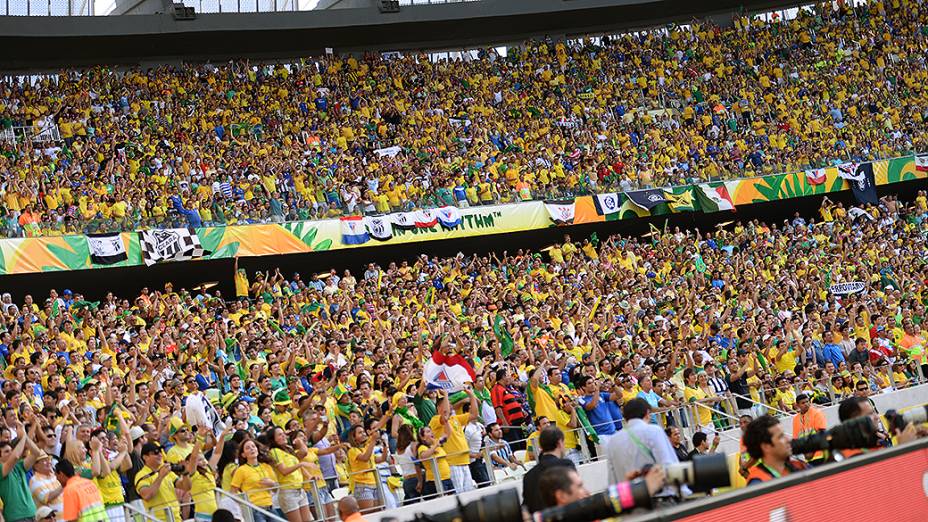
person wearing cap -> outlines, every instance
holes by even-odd
[[[36,517],[37,520],[44,518],[39,512],[44,508],[51,510],[54,514],[60,514],[63,508],[61,496],[63,489],[60,483],[54,473],[51,457],[45,451],[40,451],[33,466],[33,474],[29,484],[32,496],[38,509]]]
[[[195,437],[192,432],[180,417],[174,416],[170,418],[169,427],[169,438],[175,444],[165,453],[165,461],[171,464],[177,464],[183,462],[189,456],[193,449],[192,441]]]
[[[144,465],[135,476],[135,487],[149,513],[162,522],[182,520],[180,506],[177,495],[176,490],[190,491],[191,485],[189,476],[181,477],[171,470],[171,466],[164,462],[161,446],[156,443],[148,442],[141,447],[141,455]],[[171,513],[169,517],[167,510]]]
[[[56,476],[63,488],[62,497],[63,510],[60,515],[61,519],[67,522],[103,522],[108,521],[107,513],[99,490],[94,482],[77,476],[73,466],[68,460],[60,460],[55,468]]]

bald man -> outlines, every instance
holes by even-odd
[[[358,503],[354,496],[348,495],[339,500],[338,505],[338,513],[341,520],[345,522],[367,522],[365,518],[360,514]]]

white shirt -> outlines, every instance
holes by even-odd
[[[619,431],[609,439],[606,449],[606,454],[610,464],[610,483],[618,483],[626,480],[626,475],[631,471],[637,471],[649,464],[659,464],[664,467],[679,462],[671,444],[663,429],[656,425],[647,423],[640,419],[627,420],[625,429]],[[661,491],[654,496],[669,496],[674,494],[673,488],[666,487]],[[689,494],[688,488],[684,487],[683,495]],[[631,433],[637,438],[637,442],[630,437]]]
[[[484,427],[478,422],[469,422],[464,429],[464,433],[469,449],[470,453],[481,453]],[[477,459],[471,459],[472,461]]]

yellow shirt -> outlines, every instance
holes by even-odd
[[[191,478],[191,488],[190,492],[195,504],[195,511],[197,514],[212,515],[218,508],[215,491],[215,476],[211,470],[207,470],[205,474],[198,470]]]
[[[352,474],[351,478],[354,483],[362,484],[368,486],[374,486],[376,482],[373,470],[375,467],[375,459],[372,451],[370,458],[366,460],[359,459],[362,453],[362,448],[353,447],[348,450],[348,468]]]
[[[245,464],[238,467],[233,474],[231,484],[233,488],[236,488],[246,493],[250,502],[261,507],[266,508],[272,506],[272,498],[270,490],[259,482],[264,479],[275,479],[276,473],[272,467],[264,463],[260,463],[256,465]]]
[[[168,520],[164,506],[170,505],[174,520],[182,520],[178,501],[175,490],[174,484],[179,477],[171,471],[161,482],[157,492],[153,497],[148,500],[142,500],[147,510],[151,510],[155,518],[164,522]],[[136,475],[135,483],[137,491],[154,483],[157,478],[157,472],[145,466]],[[159,507],[163,509],[152,509]]]
[[[309,448],[308,453],[303,457],[302,461],[312,464],[312,468],[305,473],[309,479],[315,479],[317,487],[322,488],[326,486],[319,462],[318,454],[319,448]],[[312,491],[312,483],[309,481],[304,481],[303,488],[307,491]]]
[[[684,398],[687,402],[694,403],[699,400],[705,399],[709,396],[700,388],[687,386],[684,390]],[[711,411],[707,406],[701,404],[697,404],[698,420],[700,426],[709,426],[712,424]]]
[[[459,415],[453,415],[449,417],[447,434],[444,426],[441,423],[441,418],[437,415],[431,418],[430,427],[437,438],[447,437],[446,442],[442,445],[442,449],[449,455],[448,459],[449,465],[462,466],[466,466],[470,463],[469,450],[463,427],[469,421],[469,414],[461,414]]]
[[[123,488],[119,474],[117,470],[112,469],[110,473],[104,477],[94,479],[94,482],[97,486],[101,494],[101,497],[105,505],[120,504],[124,502]]]
[[[436,459],[440,480],[449,480],[451,476],[450,467],[445,450],[440,446],[433,455],[422,463],[425,470],[425,477],[426,481],[435,481],[434,472],[434,467],[431,459]],[[420,445],[417,454],[422,461],[422,454],[430,448],[424,445]]]
[[[189,445],[186,447],[181,447],[178,445],[173,445],[167,452],[165,456],[165,461],[172,464],[176,464],[185,460],[191,453],[193,449],[193,445]]]
[[[275,470],[277,473],[277,479],[282,489],[300,489],[302,482],[302,474],[298,468],[287,475],[282,475],[279,470]],[[279,448],[274,448],[270,450],[270,457],[276,464],[290,467],[299,463],[299,460],[293,455]]]

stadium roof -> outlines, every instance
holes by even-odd
[[[268,59],[323,54],[328,47],[338,52],[369,50],[454,49],[485,45],[510,43],[538,36],[560,36],[611,32],[651,26],[673,21],[686,23],[696,17],[729,14],[742,8],[756,12],[808,3],[795,0],[721,0],[701,2],[686,0],[490,0],[427,5],[403,6],[399,13],[382,14],[372,0],[364,7],[266,13],[198,14],[195,20],[176,20],[172,12],[126,16],[90,17],[0,17],[0,69],[7,71],[37,70],[102,63],[149,63],[181,59],[189,61],[241,58]]]

